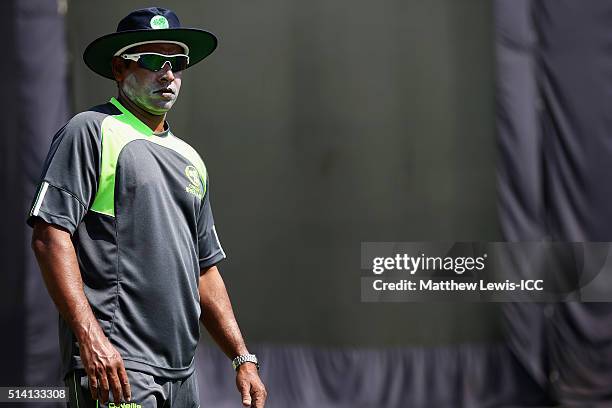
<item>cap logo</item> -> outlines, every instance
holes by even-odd
[[[165,29],[169,28],[169,24],[167,19],[163,16],[159,15],[153,17],[150,21],[150,26],[154,29]]]

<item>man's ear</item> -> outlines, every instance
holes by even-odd
[[[113,57],[111,61],[113,75],[116,81],[119,82],[123,81],[125,74],[127,68],[124,62],[124,60],[118,57]]]

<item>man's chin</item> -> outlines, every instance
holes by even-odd
[[[166,103],[154,106],[150,106],[142,107],[144,110],[151,114],[160,116],[163,115],[169,111],[172,107],[174,103],[174,101],[170,101]]]
[[[169,109],[161,110],[147,110],[147,112],[153,115],[160,116],[161,116],[167,113],[170,109],[169,107]]]

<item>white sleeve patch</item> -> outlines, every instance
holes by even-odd
[[[35,202],[31,211],[31,215],[33,216],[37,216],[47,191],[49,185],[47,182],[43,182],[37,198]]]

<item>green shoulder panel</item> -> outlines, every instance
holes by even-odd
[[[101,170],[97,193],[90,210],[115,217],[114,206],[115,177],[118,158],[121,151],[129,142],[139,139],[148,141],[165,147],[175,151],[189,161],[197,170],[202,181],[203,195],[206,188],[206,169],[200,156],[193,148],[183,141],[177,138],[169,132],[168,136],[162,137],[154,135],[151,129],[120,104],[116,99],[112,97],[111,102],[123,113],[119,115],[108,116],[101,123],[102,141]]]

